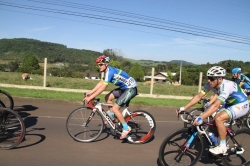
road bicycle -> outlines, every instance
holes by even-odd
[[[24,138],[26,131],[23,119],[21,117],[18,113],[14,111],[9,108],[0,107],[0,149],[10,149],[14,148],[20,144]]]
[[[4,107],[12,109],[14,108],[14,101],[11,95],[7,92],[3,90],[0,90],[0,107]]]
[[[100,136],[103,131],[104,127],[104,118],[109,124],[105,126],[110,126],[110,131],[112,135],[117,136],[122,133],[122,124],[116,118],[113,122],[102,106],[112,106],[112,104],[102,103],[99,98],[96,98],[87,103],[87,107],[85,106],[78,108],[72,112],[70,114],[67,119],[66,124],[67,131],[72,138],[77,141],[82,142],[90,142],[96,140]],[[129,103],[123,107],[122,115],[124,116],[125,120],[131,128],[131,132],[127,135],[127,142],[135,144],[142,144],[148,142],[153,136],[156,129],[156,125],[154,117],[149,113],[143,110],[139,110],[130,112],[128,107]]]
[[[162,166],[180,165],[187,166],[187,165],[192,166],[196,165],[204,151],[207,144],[210,148],[211,147],[215,146],[210,139],[208,135],[209,126],[211,127],[215,127],[215,125],[209,122],[203,122],[203,124],[199,126],[193,126],[186,128],[182,128],[172,133],[165,138],[160,147],[159,152],[159,161]],[[243,129],[238,129],[234,131],[229,127],[227,127],[227,138],[226,138],[228,150],[225,154],[217,155],[211,154],[213,153],[208,152],[208,157],[214,160],[219,159],[227,166],[250,166],[250,130],[245,128]],[[190,115],[193,119],[192,120],[196,118],[196,115],[191,115],[188,111],[184,111],[180,114],[186,114]],[[192,123],[186,119],[181,115],[181,119],[188,123]]]
[[[234,125],[238,127],[239,128],[241,128],[246,127],[250,129],[250,111],[247,111],[249,112],[245,115],[237,119],[236,119],[233,121],[231,126],[235,126]],[[190,114],[199,116],[200,115],[206,111],[205,103],[209,102],[211,100],[207,98],[202,98],[200,102],[198,103],[202,105],[201,106],[200,108],[195,108],[189,111]],[[207,123],[208,122],[212,121],[213,117],[214,116],[211,116],[206,119]],[[186,115],[185,119],[189,120],[193,118],[189,115]],[[184,127],[188,127],[191,125],[186,122],[184,122]],[[228,125],[227,123],[226,125]]]

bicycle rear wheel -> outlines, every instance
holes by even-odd
[[[235,135],[234,137],[235,139],[241,147],[245,150],[242,154],[236,154],[233,149],[236,147],[228,135],[227,142],[228,147],[229,145],[229,150],[228,155],[222,158],[222,161],[225,165],[230,166],[249,166],[250,164],[250,130],[248,129],[239,129],[235,131]],[[240,149],[239,149],[235,151],[240,151]]]
[[[98,138],[101,134],[103,130],[104,125],[103,123],[103,119],[99,112],[97,110],[94,115],[95,116],[90,117],[93,110],[89,108],[85,107],[81,107],[71,112],[67,119],[66,124],[67,131],[72,138],[77,141],[82,142],[89,142],[93,141]]]
[[[25,135],[25,126],[23,120],[18,113],[8,108],[0,108],[0,149],[10,149],[15,147],[19,145],[22,141]]]
[[[0,90],[0,107],[4,107],[8,108],[13,109],[14,105],[14,102],[12,96],[10,94],[3,90]]]
[[[198,133],[196,136],[193,140],[188,149],[186,148],[187,142],[191,136],[189,129],[190,128],[183,128],[181,129],[176,131],[170,134],[162,143],[159,150],[159,160],[161,165],[164,166],[178,166],[176,165],[184,166],[188,166],[186,165],[192,166],[196,164],[200,158],[203,152],[204,147],[204,143],[200,135]]]
[[[153,136],[156,129],[156,125],[154,117],[149,113],[145,111],[141,110],[137,110],[139,111],[133,111],[131,115],[126,117],[125,120],[131,128],[132,129],[130,133],[129,134],[128,139],[129,143],[137,144],[141,144],[145,143],[150,140]],[[132,119],[131,117],[132,115]]]

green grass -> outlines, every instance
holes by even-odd
[[[11,88],[1,87],[0,85],[0,89],[4,90],[11,94],[11,96],[16,97],[27,97],[34,98],[53,99],[61,100],[74,101],[82,101],[83,97],[83,93],[71,92],[65,92],[46,90],[39,90],[25,89]],[[139,97],[135,97],[135,98],[131,100],[131,104],[139,105],[154,106],[174,106],[179,107],[184,105],[189,101],[187,100],[168,99],[158,98],[153,98]],[[104,95],[100,95],[98,96],[103,102],[104,100]]]
[[[36,98],[53,99],[73,101],[82,101],[83,97],[83,93],[71,92],[65,92],[46,90],[21,89],[17,88],[8,88],[0,86],[0,89],[4,90],[8,92],[13,96],[20,97],[27,97]],[[81,78],[67,78],[53,77],[47,76],[47,83],[50,87],[61,88],[77,89],[88,90],[92,89],[98,81],[96,80],[88,80]],[[153,94],[163,95],[186,96],[192,96],[198,92],[198,86],[175,86],[163,84],[154,84]],[[30,75],[34,79],[25,81],[21,77],[21,73],[4,72],[0,72],[0,83],[7,84],[24,85],[39,86],[43,86],[43,76],[37,75]],[[153,106],[170,106],[177,107],[184,106],[189,100],[168,99],[160,98],[136,97],[131,101],[131,104]],[[138,85],[138,89],[139,93],[146,94],[150,94],[150,86],[139,82]],[[106,91],[109,91],[115,88],[111,83]],[[100,95],[101,100],[104,101],[104,95]],[[194,107],[199,106],[198,104]]]
[[[99,80],[89,80],[82,78],[67,78],[55,77],[47,76],[46,85],[48,87],[62,88],[75,89],[85,89],[89,90],[93,88],[98,81]],[[154,84],[153,90],[153,94],[164,95],[188,96],[192,96],[198,92],[198,86],[176,86],[164,84]],[[31,74],[32,80],[28,80],[26,81],[22,80],[22,76],[21,78],[22,73],[10,72],[0,72],[0,83],[7,84],[25,85],[36,86],[43,86],[43,76],[39,75]],[[138,82],[138,92],[144,94],[149,94],[150,92],[150,85],[144,85],[143,82]],[[112,84],[110,84],[107,89],[107,91],[109,91],[115,88],[117,88]]]

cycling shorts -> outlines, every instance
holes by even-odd
[[[246,102],[238,103],[238,104],[223,108],[221,108],[219,112],[221,111],[225,111],[228,114],[229,118],[228,122],[233,121],[231,120],[237,119],[247,114],[249,110],[249,105],[248,101],[244,101]]]
[[[120,106],[124,106],[126,104],[128,106],[131,99],[135,97],[137,94],[137,87],[133,87],[135,88],[120,89],[120,88],[115,89],[112,91],[111,92],[117,100],[116,99],[116,104]]]

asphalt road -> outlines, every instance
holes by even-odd
[[[177,120],[175,113],[175,108],[165,107],[155,107],[133,106],[130,107],[131,110],[135,110],[139,109],[149,111],[154,117],[157,125],[155,134],[152,141],[141,145],[133,145],[113,138],[113,136],[107,133],[103,133],[97,141],[90,143],[82,143],[74,141],[68,134],[65,126],[67,117],[71,111],[81,106],[80,103],[73,103],[64,101],[48,100],[24,98],[14,98],[15,104],[14,109],[19,112],[24,119],[27,130],[25,141],[20,144],[17,148],[9,150],[1,150],[0,155],[0,166],[14,166],[12,165],[25,166],[29,165],[36,166],[97,166],[118,166],[158,166],[158,153],[161,143],[166,136],[176,129],[183,127],[183,123],[181,120]],[[206,156],[205,152],[197,166],[222,165],[219,163],[215,163]]]

